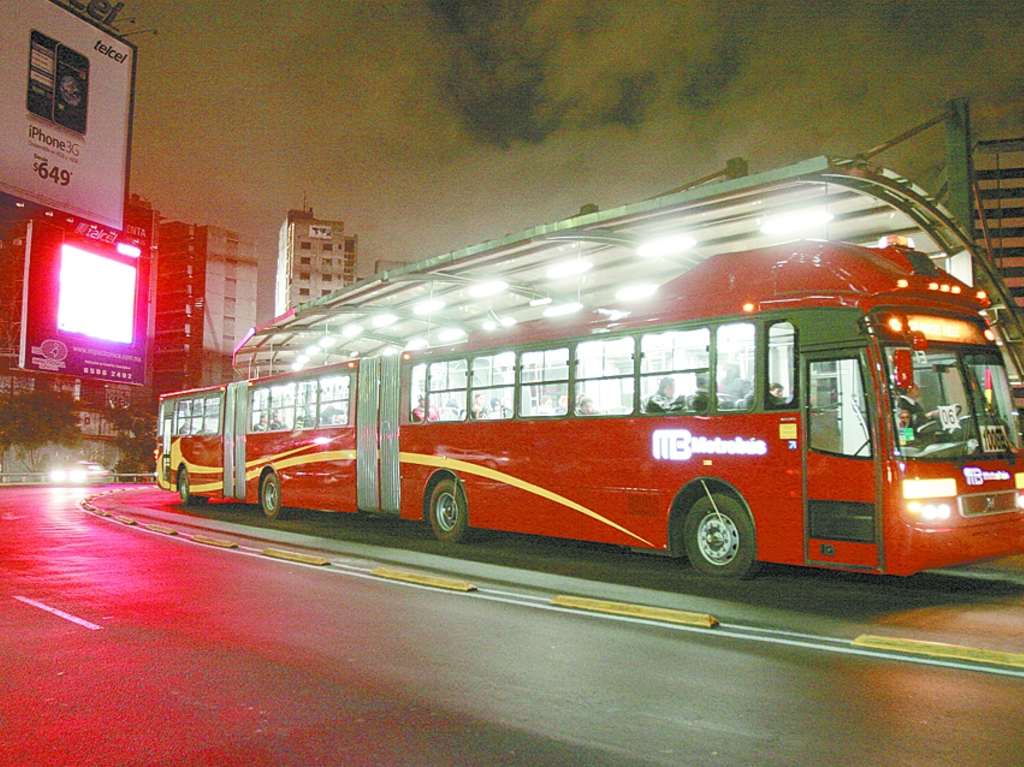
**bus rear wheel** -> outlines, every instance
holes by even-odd
[[[430,497],[428,511],[431,528],[436,538],[444,543],[457,543],[465,540],[469,528],[467,506],[463,493],[454,479],[443,479],[435,485]]]
[[[693,567],[702,574],[720,577],[743,578],[752,576],[757,570],[755,534],[752,522],[739,501],[732,496],[716,493],[710,496],[706,495],[694,503],[686,517],[683,533],[686,552]]]
[[[273,520],[280,518],[282,512],[281,501],[280,481],[276,474],[271,472],[264,477],[261,483],[259,496],[261,509],[267,518]]]

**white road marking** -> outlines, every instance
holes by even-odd
[[[23,596],[14,596],[14,599],[48,612],[69,621],[91,630],[99,630],[103,627],[88,621],[42,603]]]

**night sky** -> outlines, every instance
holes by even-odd
[[[130,37],[139,47],[131,186],[168,216],[233,228],[255,241],[261,264],[259,319],[271,316],[276,233],[286,211],[307,201],[319,216],[342,219],[360,239],[361,275],[371,271],[374,259],[415,260],[572,215],[586,202],[607,208],[646,198],[723,167],[728,157],[745,156],[755,172],[820,154],[852,155],[938,114],[950,97],[969,96],[977,139],[1024,136],[1024,2],[835,2],[671,2],[568,0],[341,2],[202,0],[129,0],[120,30],[158,29]],[[943,154],[943,130],[937,127],[909,145],[877,159],[935,189]]]

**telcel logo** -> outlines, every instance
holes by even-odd
[[[657,429],[652,434],[652,455],[656,460],[687,461],[694,455],[704,454],[717,455],[758,456],[767,454],[767,443],[762,440],[737,436],[733,438],[695,436],[690,431],[683,429]]]
[[[1002,470],[989,471],[981,469],[980,467],[964,467],[962,471],[966,482],[970,486],[978,486],[982,485],[987,481],[994,481],[1009,480],[1010,476],[1009,472]]]

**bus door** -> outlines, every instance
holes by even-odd
[[[854,350],[847,353],[809,354],[804,356],[803,381],[806,432],[804,442],[805,503],[804,508],[804,556],[807,564],[822,564],[869,570],[880,568],[879,551],[878,484],[876,456],[877,446],[873,435],[865,384],[866,358],[863,352]]]
[[[228,384],[225,394],[223,421],[223,494],[225,498],[245,499],[246,491],[246,435],[248,423],[248,381],[241,381]]]
[[[398,515],[400,495],[398,443],[398,427],[400,385],[399,378],[399,360],[397,356],[365,358],[360,361],[357,400],[357,497],[359,510]]]
[[[174,404],[174,400],[165,400],[162,404],[162,410],[161,414],[162,424],[162,442],[161,465],[157,467],[160,474],[160,478],[166,483],[170,483],[170,469],[171,459],[170,455],[173,432],[173,424]]]

